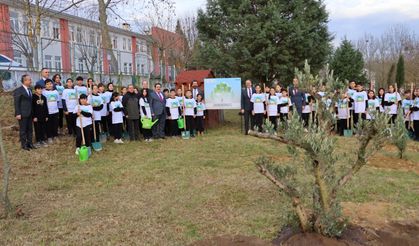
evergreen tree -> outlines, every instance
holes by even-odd
[[[334,72],[335,76],[343,80],[354,80],[358,82],[366,82],[366,79],[364,71],[364,62],[362,54],[360,51],[355,49],[351,42],[346,39],[342,41],[341,45],[337,48],[332,57],[331,64],[331,68]]]
[[[399,59],[397,63],[396,81],[397,84],[400,89],[404,84],[405,80],[405,72],[404,63],[404,59],[403,55],[400,55]]]
[[[395,70],[396,68],[394,63],[393,63],[389,71],[387,80],[387,84],[389,85],[394,83],[395,81]]]
[[[323,66],[330,51],[331,36],[328,31],[328,14],[322,1],[308,0],[280,1],[260,0],[256,1],[244,0],[233,1],[225,0],[208,0],[206,12],[200,10],[198,14],[197,26],[199,31],[199,37],[201,45],[197,63],[213,69],[221,76],[236,76],[253,79],[259,82],[269,82],[276,78],[282,81],[290,81],[293,76],[294,67],[303,67],[306,59],[312,64],[312,68],[317,72]]]

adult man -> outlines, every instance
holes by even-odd
[[[31,149],[36,149],[32,143],[33,128],[32,125],[32,93],[31,88],[32,81],[29,75],[26,74],[21,77],[22,86],[18,88],[14,91],[14,96],[15,116],[19,123],[19,125],[21,148],[28,151]]]
[[[299,88],[299,82],[297,78],[294,78],[293,80],[293,84],[289,89],[289,95],[294,107],[299,115],[301,116],[302,112],[302,108],[305,103],[305,93],[301,90]]]
[[[124,96],[122,102],[124,108],[124,112],[127,120],[127,124],[129,136],[131,141],[135,141],[139,140],[139,116],[140,118],[139,109],[139,95],[135,94],[133,85],[129,85],[127,91],[127,92]]]
[[[203,95],[202,89],[201,91],[198,85],[198,81],[197,80],[193,80],[192,83],[192,95],[195,100],[197,100],[197,96],[198,94],[202,95],[203,99],[204,97],[204,93]]]
[[[255,92],[255,90],[252,86],[252,84],[251,80],[246,80],[244,89],[242,89],[241,98],[241,112],[244,116],[245,124],[245,135],[248,135],[248,132],[251,126],[252,130],[254,125],[253,119],[252,110],[252,104],[250,100],[252,96]],[[250,121],[250,126],[249,124]]]
[[[142,82],[142,89],[147,89],[147,95],[150,95],[151,94],[151,90],[149,89],[149,85],[148,81],[144,80]]]
[[[38,82],[37,80],[36,85],[40,85],[43,88],[45,88],[45,80],[49,78],[49,70],[46,68],[42,68],[41,71],[41,77],[42,77]]]
[[[157,139],[160,138],[164,139],[165,137],[164,129],[165,129],[166,112],[165,110],[166,100],[161,90],[161,85],[160,83],[156,83],[154,87],[155,87],[155,91],[151,92],[149,97],[150,103],[150,107],[152,115],[153,121],[157,119],[158,120],[155,125],[154,125],[152,130],[153,132],[153,138]]]

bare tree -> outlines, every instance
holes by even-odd
[[[198,30],[196,25],[197,19],[195,14],[193,15],[187,15],[180,19],[180,24],[185,38],[184,59],[184,64],[185,68],[187,68],[191,65],[190,63],[192,58],[198,47],[196,44],[198,37]]]

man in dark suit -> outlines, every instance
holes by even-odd
[[[32,143],[33,130],[32,123],[32,93],[31,89],[32,81],[29,75],[26,74],[21,77],[22,86],[18,88],[14,91],[14,96],[15,116],[19,123],[20,136],[21,148],[24,150],[36,149]]]
[[[39,85],[43,88],[45,88],[45,82],[49,77],[49,70],[46,68],[42,68],[41,71],[41,79],[35,83],[37,84],[35,85]]]
[[[150,108],[152,115],[153,121],[157,119],[159,120],[154,125],[152,129],[153,133],[153,138],[157,139],[160,138],[164,139],[165,137],[165,133],[164,131],[165,127],[166,113],[165,109],[166,105],[166,100],[161,90],[161,85],[160,83],[156,83],[154,87],[155,87],[155,91],[151,92],[149,97],[150,103]]]
[[[200,94],[204,100],[204,95],[203,91],[199,88],[198,83],[198,81],[194,80],[192,82],[192,95],[195,100],[197,100],[197,95]]]
[[[301,118],[302,110],[302,109],[305,103],[305,92],[299,89],[299,82],[297,78],[294,78],[293,80],[293,84],[289,89],[289,96],[293,105],[297,112],[300,116]]]
[[[241,112],[244,116],[245,124],[245,135],[248,135],[249,127],[249,121],[250,123],[250,128],[253,129],[254,124],[253,120],[252,109],[252,104],[250,100],[252,95],[256,92],[253,86],[252,88],[252,84],[251,80],[246,80],[244,89],[242,89],[241,98]]]

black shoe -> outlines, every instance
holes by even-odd
[[[23,145],[22,150],[30,151],[32,149],[28,148],[30,147],[24,146]]]
[[[27,146],[26,147],[30,149],[37,149],[37,147],[36,147],[31,143],[32,144],[27,144]]]

